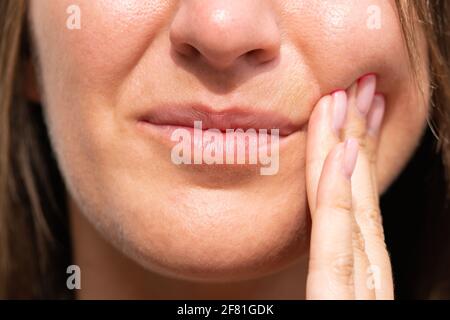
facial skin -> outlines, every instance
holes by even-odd
[[[81,30],[66,29],[67,9],[73,1],[31,1],[29,11],[40,62],[43,107],[57,159],[66,183],[74,212],[79,211],[102,235],[125,255],[149,271],[184,279],[208,281],[246,280],[274,273],[288,267],[307,253],[309,238],[309,211],[305,188],[305,152],[308,120],[317,101],[334,90],[346,88],[363,75],[374,72],[378,78],[377,91],[386,97],[387,107],[381,134],[377,163],[380,192],[384,191],[400,172],[417,145],[426,124],[428,93],[420,97],[412,79],[394,1],[384,0],[239,0],[186,0],[121,0],[78,1],[81,11]],[[219,112],[236,105],[275,111],[301,128],[286,138],[280,149],[280,165],[278,174],[264,177],[251,167],[175,166],[170,159],[170,148],[158,137],[138,128],[134,116],[138,110],[151,109],[165,105],[185,105],[194,103],[204,104]],[[381,29],[368,29],[368,8],[374,5],[380,9]]]

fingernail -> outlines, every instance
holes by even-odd
[[[363,116],[366,116],[372,103],[376,88],[376,76],[373,74],[369,74],[364,76],[358,80],[358,91],[356,99],[356,105],[358,109]]]
[[[381,94],[376,94],[373,101],[371,109],[369,112],[367,120],[367,129],[369,134],[373,136],[377,135],[380,129],[382,122],[385,110],[385,99],[383,95]]]
[[[336,133],[339,133],[343,126],[345,121],[347,110],[347,95],[345,91],[344,90],[340,90],[333,93],[332,92],[333,102],[333,127]]]
[[[353,138],[350,138],[345,141],[344,147],[343,164],[343,170],[346,177],[351,178],[352,175],[355,168],[358,154],[359,146],[359,144],[357,140]]]

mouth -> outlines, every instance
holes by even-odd
[[[228,131],[244,130],[242,131],[254,130],[258,132],[265,129],[270,134],[277,130],[280,139],[285,138],[294,133],[302,129],[302,125],[295,123],[288,118],[278,113],[271,111],[248,107],[231,107],[218,111],[204,105],[189,105],[185,106],[163,106],[154,108],[138,116],[138,123],[153,127],[156,129],[170,134],[174,130],[182,128],[191,131],[195,129],[197,124],[201,123],[201,128],[196,127],[202,131],[217,130],[224,134]]]
[[[276,112],[263,110],[254,108],[232,107],[218,111],[203,105],[188,105],[178,106],[177,105],[155,107],[138,115],[137,120],[139,127],[144,131],[160,139],[162,143],[172,148],[172,157],[174,150],[182,150],[183,157],[187,154],[187,159],[177,161],[186,164],[200,164],[195,160],[199,153],[202,157],[209,156],[209,161],[218,164],[248,164],[256,164],[265,156],[274,156],[278,157],[279,149],[289,137],[302,130],[303,126]]]

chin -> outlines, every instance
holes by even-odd
[[[211,167],[177,167],[159,158],[159,153],[153,152],[153,161],[142,162],[140,158],[129,158],[122,167],[118,167],[114,157],[108,157],[101,167],[105,170],[95,170],[96,164],[85,163],[92,166],[91,170],[78,171],[81,166],[67,166],[66,172],[73,172],[65,178],[69,182],[70,191],[82,213],[99,232],[123,254],[148,270],[165,276],[193,281],[205,281],[212,282],[248,280],[276,273],[294,263],[308,251],[310,226],[310,221],[306,195],[304,171],[304,148],[296,146],[305,146],[304,135],[300,133],[281,150],[279,172],[271,176],[261,176],[259,171],[246,168],[223,169]],[[147,164],[160,163],[157,170]],[[102,172],[116,172],[113,176]],[[134,145],[129,144],[128,148],[132,150]]]
[[[126,235],[120,239],[113,239],[122,251],[146,269],[170,277],[193,281],[209,281],[214,282],[247,280],[268,275],[281,270],[293,263],[308,251],[309,227],[308,213],[303,201],[293,201],[292,197],[279,198],[261,202],[256,199],[242,200],[249,197],[248,194],[224,194],[202,191],[208,199],[226,198],[224,202],[212,201],[205,203],[204,199],[194,199],[192,194],[159,212],[161,219],[156,224],[143,206],[140,211],[130,215],[134,219],[127,219],[118,225]]]

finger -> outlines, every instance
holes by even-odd
[[[350,178],[354,169],[358,152],[358,145],[356,139],[350,139],[345,143],[340,143],[330,152],[325,161],[319,183],[317,194],[317,207],[312,217],[312,223],[309,266],[307,284],[307,299],[351,299],[355,298],[353,272],[354,265],[352,235],[353,222],[351,184]]]
[[[360,300],[372,300],[376,299],[376,295],[373,287],[369,281],[370,279],[368,272],[370,272],[370,262],[367,255],[365,251],[365,244],[363,236],[360,228],[354,216],[353,217],[353,225],[352,240],[353,246],[354,268],[354,279],[355,295],[355,299]]]
[[[316,205],[317,191],[319,180],[325,160],[330,151],[340,142],[339,135],[345,121],[347,106],[347,96],[345,91],[341,90],[324,97],[319,101],[313,111],[309,121],[308,132],[306,158],[306,183],[309,205],[311,212],[314,212]]]
[[[375,166],[378,148],[379,138],[379,134],[383,119],[385,110],[385,99],[383,95],[379,94],[375,94],[372,104],[368,114],[367,121],[367,141],[366,145],[367,151],[366,153],[370,156],[370,160]]]
[[[370,265],[367,271],[368,285],[374,288],[377,299],[393,299],[392,271],[389,257],[385,243],[380,210],[376,171],[376,156],[379,130],[384,112],[385,102],[381,95],[375,95],[376,78],[373,74],[361,79],[357,84],[350,89],[349,96],[349,107],[347,121],[344,131],[345,138],[354,137],[359,141],[361,150],[352,180],[353,206],[357,223],[363,236],[365,249]]]
[[[366,137],[367,133],[367,115],[369,112],[371,103],[375,92],[376,84],[376,78],[372,75],[367,75],[356,82],[347,90],[348,98],[348,113],[344,129],[344,136],[348,138],[352,137],[357,139],[362,150],[366,150],[368,146]],[[376,295],[373,287],[370,282],[370,276],[371,264],[365,249],[365,240],[358,222],[358,220],[355,216],[355,223],[353,231],[353,235],[355,268],[355,299],[375,299]],[[353,198],[360,189],[352,187],[353,191]]]

